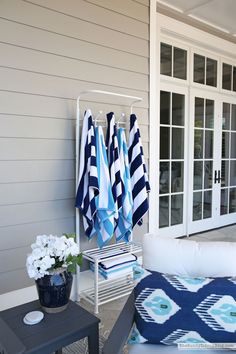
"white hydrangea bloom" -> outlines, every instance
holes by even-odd
[[[48,274],[50,270],[57,268],[56,264],[63,262],[63,266],[66,267],[70,264],[67,260],[68,256],[79,256],[79,248],[73,238],[68,238],[65,236],[58,237],[53,235],[40,235],[36,237],[36,242],[31,245],[32,250],[31,254],[27,258],[26,265],[29,277],[36,279],[38,279]]]

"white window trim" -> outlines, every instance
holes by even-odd
[[[217,91],[222,95],[230,97],[235,96],[235,92],[222,89],[222,63],[224,62],[236,66],[235,44],[199,29],[169,17],[163,15],[156,12],[156,0],[150,0],[150,83],[149,87],[150,91],[149,108],[150,106],[149,122],[150,164],[149,171],[151,190],[149,200],[150,204],[149,213],[149,232],[158,234],[159,202],[158,198],[159,192],[159,174],[157,157],[159,156],[159,116],[158,112],[160,104],[159,99],[160,81],[172,82],[176,79],[181,86],[181,80],[167,77],[157,74],[160,72],[159,49],[160,43],[164,38],[169,39],[170,44],[178,47],[178,41],[181,47],[191,46],[191,50],[188,51],[188,60],[193,60],[193,52],[199,53],[203,50],[205,56],[213,59],[217,56],[218,69],[217,88],[213,88],[210,86],[196,84],[196,87],[207,90],[212,89],[216,92]],[[193,76],[190,71],[190,66],[188,63],[187,74],[187,80],[183,80],[185,85],[190,82],[193,87]]]

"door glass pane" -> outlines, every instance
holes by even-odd
[[[220,210],[220,214],[223,215],[228,213],[228,189],[222,189],[221,192],[221,201]]]
[[[229,212],[232,213],[236,212],[236,188],[231,188],[230,190],[229,205]]]
[[[230,128],[230,104],[227,103],[223,103],[223,110],[222,125],[222,129],[225,130],[229,130]]]
[[[170,94],[169,92],[161,91],[160,96],[160,123],[163,124],[170,124]]]
[[[205,157],[206,159],[213,158],[213,131],[210,131],[206,130],[205,133]]]
[[[195,127],[203,127],[204,125],[204,100],[205,99],[196,97],[195,100]]]
[[[172,74],[171,65],[172,67],[172,46],[171,46],[167,44],[161,43],[161,74],[171,76]]]
[[[205,120],[205,127],[208,128],[214,128],[214,101],[212,100],[208,100],[207,98],[206,103]]]
[[[185,101],[185,96],[180,94],[173,93],[172,96],[172,125],[184,126],[184,117],[185,117],[184,113]]]
[[[172,159],[183,159],[184,157],[184,129],[182,128],[172,128]]]
[[[169,226],[169,196],[164,196],[159,198],[159,226],[160,228]]]
[[[206,83],[205,82],[205,57],[200,55],[194,54],[194,82],[202,84]]]
[[[236,133],[231,133],[231,158],[236,158]]]
[[[183,180],[184,176],[183,175],[184,171],[184,167],[183,162],[172,162],[171,179],[171,192],[173,193],[178,192],[182,192],[183,190]]]
[[[170,146],[170,128],[166,127],[161,127],[160,130],[160,159],[169,159],[170,157],[170,149],[169,144]]]
[[[221,186],[224,187],[228,186],[229,184],[229,163],[228,161],[222,160],[221,165]]]
[[[236,186],[236,160],[231,160],[230,163],[230,186]]]
[[[195,129],[194,132],[194,157],[195,159],[199,159],[203,158],[203,130]]]
[[[228,158],[229,156],[229,132],[222,132],[222,158]]]
[[[160,165],[160,176],[159,189],[159,193],[162,194],[169,193],[169,181],[170,175],[169,166],[169,162],[161,162]]]
[[[209,218],[211,217],[212,213],[212,191],[205,191],[204,194],[204,200],[203,213],[203,217],[204,219]]]
[[[207,189],[212,188],[212,170],[213,162],[211,161],[205,161],[204,164],[204,188]]]
[[[222,88],[227,90],[231,90],[232,70],[232,66],[227,64],[223,63],[223,71],[222,84]]]
[[[236,67],[233,67],[233,91],[236,91]]]
[[[171,225],[182,224],[183,220],[183,195],[181,194],[179,195],[172,195],[171,198]]]
[[[193,221],[200,220],[202,219],[202,192],[194,192],[193,195]]]
[[[236,131],[236,105],[234,104],[232,104],[231,120],[231,130]]]
[[[206,85],[207,85],[215,87],[217,86],[217,61],[209,58],[207,58],[206,78]]]
[[[174,74],[173,76],[177,78],[186,80],[187,64],[187,51],[179,48],[174,47]]]
[[[201,161],[195,161],[194,164],[194,184],[193,189],[196,190],[202,189],[203,173],[203,162]]]

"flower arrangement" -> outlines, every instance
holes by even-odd
[[[36,280],[52,273],[61,268],[65,268],[69,272],[75,272],[76,268],[76,265],[81,265],[82,261],[82,255],[79,251],[78,245],[75,241],[75,234],[65,234],[59,237],[52,235],[40,235],[36,237],[36,242],[31,245],[32,251],[27,258],[26,265],[29,277]]]

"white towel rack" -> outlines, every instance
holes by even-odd
[[[139,97],[118,93],[109,91],[97,90],[88,90],[80,92],[80,93],[77,99],[77,105],[76,128],[76,193],[77,191],[78,182],[79,160],[79,144],[80,138],[79,140],[80,120],[80,102],[82,97],[87,95],[96,94],[107,95],[117,97],[121,97],[130,100],[129,106],[131,115],[133,112],[133,106],[137,103],[142,101],[143,99]],[[87,294],[86,298],[94,303],[95,307],[95,312],[98,313],[98,305],[105,302],[100,302],[98,296],[99,296],[98,291],[98,272],[96,269],[94,280],[94,290],[90,290]],[[76,239],[79,246],[80,244],[79,234],[80,222],[80,216],[79,211],[76,207]],[[76,284],[76,294],[78,300],[79,282],[79,268],[77,269]],[[84,258],[92,258],[89,260],[94,260],[90,252],[94,253],[94,249],[92,250],[88,250],[84,252]],[[103,254],[102,250],[96,249],[96,259],[95,264],[98,264],[98,261]],[[116,248],[117,244],[109,246],[109,250],[112,250],[113,247]],[[113,291],[113,296],[110,301],[117,297]],[[139,246],[139,252],[141,250]],[[105,286],[106,290],[107,290],[106,284]],[[127,293],[125,291],[124,295]],[[87,295],[90,294],[91,296]]]

